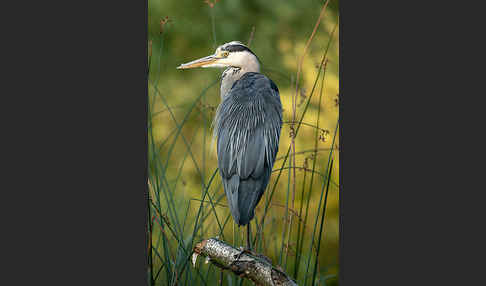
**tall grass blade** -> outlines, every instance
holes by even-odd
[[[319,234],[317,245],[316,257],[314,266],[313,277],[311,285],[315,285],[315,280],[318,261],[319,257],[319,253],[321,244],[321,238],[323,230],[323,225],[324,221],[327,202],[327,200],[329,189],[330,180],[332,173],[333,161],[335,160],[332,160],[330,165],[328,178],[327,183],[325,196],[323,209],[321,219]]]

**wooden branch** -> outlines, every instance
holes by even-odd
[[[269,259],[264,256],[237,249],[215,238],[210,238],[199,243],[195,246],[192,258],[193,265],[195,266],[197,256],[201,255],[206,257],[206,263],[210,262],[214,265],[222,269],[231,271],[235,274],[241,277],[249,279],[257,285],[274,286],[278,285],[289,286],[298,285],[291,278],[280,269],[274,267]]]

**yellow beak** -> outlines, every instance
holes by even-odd
[[[213,55],[211,55],[203,58],[202,58],[183,64],[176,68],[179,69],[189,69],[199,67],[203,67],[214,62],[219,59]]]

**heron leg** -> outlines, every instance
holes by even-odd
[[[241,255],[245,253],[253,255],[255,255],[251,248],[251,230],[250,223],[248,223],[247,228],[247,235],[246,240],[247,238],[247,244],[246,248],[241,247],[241,252],[234,256],[236,262],[237,261],[240,259]]]
[[[251,247],[251,227],[249,223],[247,226],[247,246],[246,248],[240,247],[241,251],[237,254],[234,257],[235,260],[232,262],[234,263],[240,260],[241,256],[245,253],[250,255],[258,257],[266,261],[270,264],[272,264],[272,261],[267,257],[265,255],[254,252]]]

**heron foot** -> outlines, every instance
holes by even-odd
[[[265,255],[254,252],[253,250],[248,248],[240,247],[241,252],[235,255],[234,256],[235,262],[239,261],[242,255],[246,253],[247,254],[257,257],[264,260],[270,264],[272,264],[272,261],[266,256]]]
[[[254,253],[251,249],[243,247],[240,247],[240,252],[238,254],[234,255],[235,262],[240,260],[241,256],[246,253],[247,254],[254,255]]]

